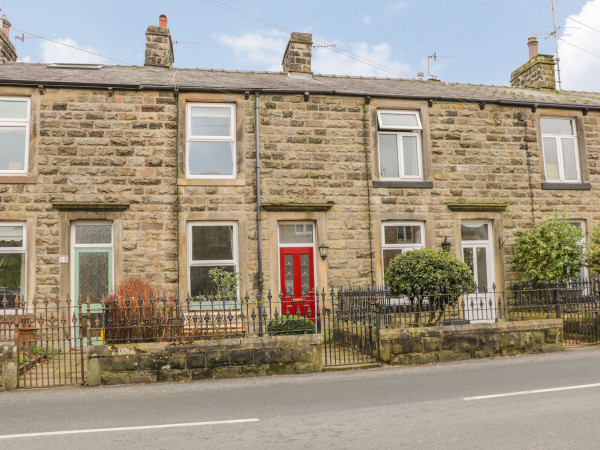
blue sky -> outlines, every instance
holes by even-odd
[[[330,0],[256,0],[252,1],[222,0],[226,4],[274,23],[287,30],[313,33],[313,37],[377,62],[391,70],[382,70],[340,55],[326,48],[314,49],[313,66],[314,72],[371,76],[416,77],[418,71],[427,73],[427,56],[434,54],[453,57],[432,61],[430,71],[444,81],[468,83],[507,85],[512,71],[528,60],[527,38],[533,34],[551,31],[552,19],[549,0],[397,0],[346,1]],[[180,67],[252,70],[281,70],[281,59],[288,37],[287,33],[229,11],[203,0],[139,0],[67,1],[18,0],[1,2],[0,7],[12,23],[11,38],[26,31],[120,60],[116,62],[26,35],[24,42],[15,41],[20,60],[32,62],[101,62],[107,64],[143,64],[146,26],[158,24],[158,15],[167,14],[172,37],[175,41],[175,66]],[[574,27],[559,31],[563,89],[600,91],[600,41],[600,0],[555,0],[557,25]],[[554,40],[539,36],[541,53],[554,53]]]

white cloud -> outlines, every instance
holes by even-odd
[[[408,6],[406,2],[400,1],[395,1],[397,2],[390,3],[385,6],[385,10],[390,14],[395,15]]]
[[[18,62],[29,63],[32,61],[30,56],[26,56],[22,58],[20,58],[19,57]]]
[[[363,19],[363,22],[368,25],[369,25],[373,22],[372,21],[369,15],[365,15]]]
[[[99,53],[93,48],[88,46],[86,47],[79,45],[75,40],[68,38],[64,39],[56,39],[56,41],[66,45],[62,45],[46,40],[42,41],[40,45],[41,49],[41,61],[47,63],[75,63],[88,64],[103,63],[105,62],[105,58],[73,48],[74,47],[80,48],[89,52]]]
[[[407,76],[410,72],[410,66],[392,58],[391,51],[391,47],[385,42],[373,45],[364,42],[352,43],[348,45],[341,42],[335,42],[338,46],[360,57],[376,63],[387,68],[393,69],[392,73],[382,68],[375,67],[367,62],[363,62],[336,52],[330,49],[316,49],[313,52],[313,73],[364,76],[396,77]]]
[[[264,32],[248,32],[238,36],[220,34],[213,37],[220,44],[230,47],[239,61],[255,67],[260,66],[262,70],[277,71],[281,71],[281,63],[289,36],[285,33],[278,31]]]
[[[574,90],[600,91],[600,81],[596,75],[600,70],[600,57],[591,54],[574,47],[579,47],[600,56],[600,37],[597,32],[573,20],[594,26],[600,22],[600,0],[589,0],[582,8],[581,12],[566,19],[565,26],[574,28],[566,28],[565,33],[571,35],[560,38],[558,47],[559,51],[562,85],[563,89]]]
[[[321,74],[354,75],[359,76],[385,76],[395,77],[400,76],[396,71],[406,76],[410,71],[410,66],[392,58],[390,46],[386,43],[371,45],[365,42],[352,43],[348,44],[340,41],[336,41],[337,48],[342,48],[360,57],[375,62],[380,65],[393,69],[392,73],[383,69],[375,67],[367,62],[363,62],[341,54],[332,49],[320,48],[313,48],[312,68],[314,73]],[[281,63],[289,37],[285,32],[273,31],[268,33],[262,32],[249,32],[238,36],[221,34],[214,36],[215,40],[221,44],[231,48],[242,67],[251,67],[258,70],[264,70],[281,72],[282,68]]]

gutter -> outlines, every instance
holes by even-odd
[[[221,93],[226,92],[242,94],[250,90],[259,91],[263,93],[286,94],[302,94],[307,91],[314,95],[333,95],[390,98],[435,101],[464,101],[483,104],[487,103],[511,106],[538,108],[555,108],[571,110],[591,110],[600,111],[600,105],[595,105],[576,103],[560,103],[540,101],[509,100],[471,97],[423,95],[413,95],[351,91],[311,89],[280,89],[248,88],[187,86],[178,86],[179,92],[216,92]],[[0,79],[0,86],[42,87],[47,88],[74,88],[103,89],[112,88],[122,90],[173,90],[173,86],[165,85],[141,85],[137,84],[117,85],[113,83],[101,84],[74,82],[60,82],[9,80]]]

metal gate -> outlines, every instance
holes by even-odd
[[[337,297],[331,297],[331,305],[323,308],[324,358],[324,366],[337,366],[370,363],[377,361],[379,347],[378,343],[379,317],[378,310],[379,306],[374,297],[373,291],[351,290],[346,291],[340,290]]]
[[[14,301],[14,310],[11,311],[14,343],[18,348],[19,368],[18,388],[36,388],[75,385],[84,385],[86,377],[86,358],[83,339],[85,330],[85,323],[87,318],[81,311],[80,307],[71,304],[69,299],[62,305],[58,299],[50,302],[47,298],[43,301],[33,300],[32,305],[20,304],[18,297]],[[7,312],[7,300],[3,299],[3,316],[5,325],[9,316]]]

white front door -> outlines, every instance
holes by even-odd
[[[464,307],[465,319],[475,322],[493,322],[496,318],[496,307],[493,288],[495,281],[494,273],[493,256],[492,226],[491,222],[471,221],[461,223],[462,254],[463,260],[469,267],[475,278],[476,289],[464,297]]]

